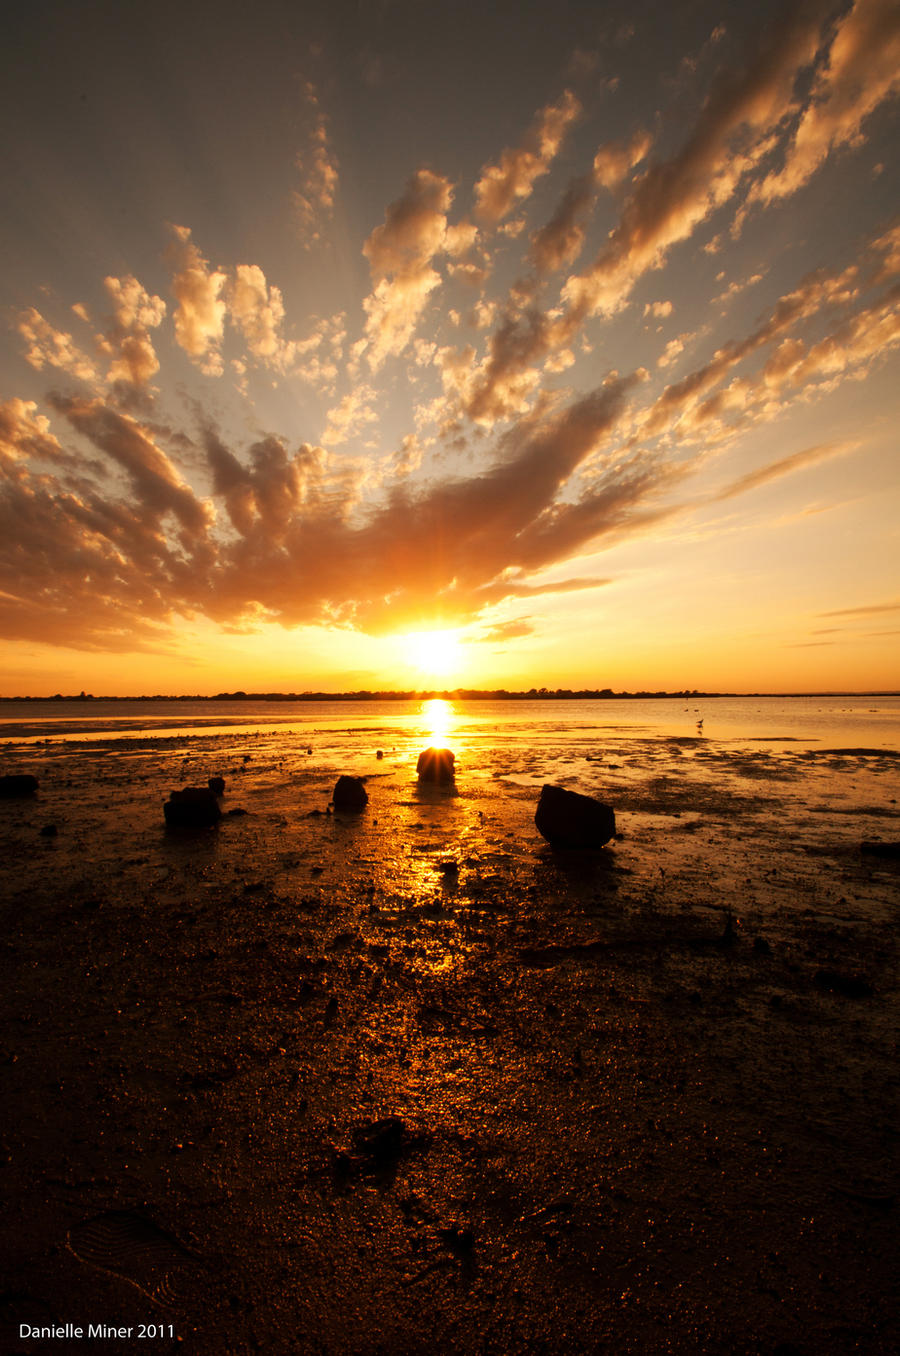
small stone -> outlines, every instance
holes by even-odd
[[[48,837],[55,837],[58,833],[58,826],[54,823],[48,823],[43,826],[40,831],[41,836]]]

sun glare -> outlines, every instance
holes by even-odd
[[[427,729],[430,745],[437,748],[442,748],[447,746],[454,715],[454,707],[444,699],[430,699],[422,704],[422,717]]]
[[[446,630],[435,630],[408,634],[405,640],[407,654],[410,664],[424,674],[430,677],[446,679],[452,677],[461,666],[461,650],[458,632]]]

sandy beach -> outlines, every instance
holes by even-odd
[[[547,1352],[813,1354],[897,1351],[897,861],[884,846],[900,839],[900,755],[886,750],[732,746],[696,736],[501,742],[459,762],[455,788],[418,785],[414,743],[357,730],[352,759],[278,730],[6,746],[1,772],[34,772],[38,794],[1,802],[4,1167],[6,1188],[0,1346],[9,1352],[133,1349],[138,1340],[203,1353]],[[535,803],[545,780],[585,791],[614,805],[618,837],[600,852],[555,851],[534,829]],[[197,833],[166,832],[161,805],[173,788],[225,778],[221,823]],[[370,801],[360,815],[328,811],[336,777],[345,772],[364,777]],[[79,1337],[64,1325],[134,1330],[127,1336]]]

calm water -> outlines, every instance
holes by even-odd
[[[365,745],[460,741],[468,747],[551,742],[563,735],[589,741],[636,738],[689,737],[756,747],[847,748],[900,751],[900,696],[829,697],[824,696],[567,701],[258,702],[122,701],[11,702],[0,704],[0,742],[9,743],[85,741],[275,733],[304,740],[339,744],[357,739]]]

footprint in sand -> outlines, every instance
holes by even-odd
[[[139,1213],[130,1211],[110,1211],[91,1218],[72,1228],[66,1237],[70,1250],[82,1262],[126,1280],[160,1306],[170,1307],[178,1302],[186,1285],[197,1276],[200,1259],[173,1236]]]

